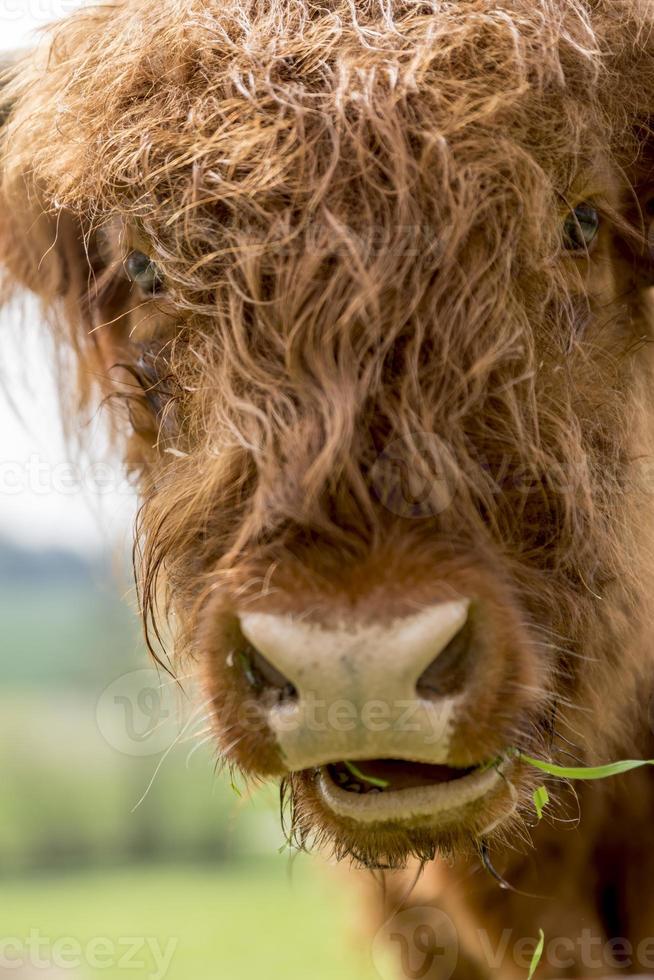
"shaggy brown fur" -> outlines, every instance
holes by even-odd
[[[137,552],[144,616],[153,644],[162,619],[174,611],[176,655],[201,661],[216,710],[216,734],[230,761],[251,773],[287,777],[295,841],[318,839],[369,864],[424,859],[453,848],[458,860],[450,872],[431,864],[422,879],[423,899],[455,910],[463,949],[457,977],[524,975],[509,956],[491,970],[476,928],[577,937],[582,929],[638,941],[654,930],[647,814],[652,814],[652,778],[644,775],[580,794],[581,831],[564,826],[566,787],[553,785],[552,821],[533,832],[536,860],[511,850],[528,839],[533,779],[516,767],[510,777],[522,804],[484,843],[511,884],[549,899],[518,898],[478,874],[476,820],[438,840],[427,831],[369,834],[336,824],[314,798],[310,774],[286,774],[264,725],[245,726],[239,712],[245,693],[225,658],[236,609],[247,603],[279,611],[356,604],[374,619],[441,597],[454,580],[487,602],[499,636],[480,696],[458,728],[453,762],[464,765],[517,746],[561,762],[653,753],[647,713],[652,681],[652,488],[646,478],[654,423],[650,233],[654,94],[654,14],[646,0],[335,0],[322,6],[307,0],[118,0],[73,16],[12,73],[2,152],[0,251],[8,286],[23,284],[40,294],[63,351],[68,343],[78,358],[82,404],[98,394],[123,407],[114,424],[143,493]],[[416,514],[398,513],[384,454],[391,445],[427,483],[447,479],[452,503]],[[563,249],[562,223],[579,202],[592,202],[603,218],[599,236],[588,254]],[[124,259],[134,248],[152,257],[163,284],[155,298],[129,284]],[[610,972],[577,956],[572,967],[543,969],[554,977]],[[449,881],[439,899],[435,874]]]

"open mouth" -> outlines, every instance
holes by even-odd
[[[354,763],[342,762],[328,765],[319,769],[318,790],[324,804],[336,815],[360,823],[417,822],[445,822],[507,784],[500,763],[457,768],[445,765],[432,765],[395,759],[376,759]]]

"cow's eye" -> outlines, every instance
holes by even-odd
[[[160,294],[164,288],[163,276],[155,263],[146,255],[139,251],[133,251],[127,257],[125,264],[127,274],[131,282],[137,285],[144,293],[152,295]]]
[[[598,211],[591,204],[581,203],[567,217],[564,226],[564,246],[568,251],[577,252],[586,251],[593,243],[598,233],[601,221]]]

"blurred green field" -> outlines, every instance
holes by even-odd
[[[71,977],[118,980],[127,974],[171,980],[348,980],[375,980],[368,949],[356,949],[356,936],[351,927],[351,903],[339,904],[331,882],[297,861],[289,873],[288,859],[257,862],[218,873],[184,868],[82,874],[7,884],[0,888],[3,936],[24,938],[27,923],[45,940],[72,939],[76,945],[67,954],[69,963],[83,963]],[[97,939],[109,939],[101,968],[93,968]],[[130,939],[135,961],[130,971],[121,960],[127,953]],[[44,942],[42,956],[51,956]]]
[[[0,652],[0,677],[3,689],[23,688],[41,690],[93,690],[121,670],[128,670],[146,662],[140,639],[140,629],[130,605],[131,588],[125,579],[122,584],[125,600],[119,593],[119,586],[106,577],[99,577],[82,584],[65,580],[42,584],[0,582],[0,621],[2,633]]]
[[[3,791],[0,795],[0,873],[37,867],[44,870],[160,859],[221,861],[242,856],[263,846],[273,854],[283,841],[277,823],[271,820],[276,804],[274,793],[263,793],[257,807],[237,797],[226,778],[216,777],[212,745],[198,752],[194,731],[202,724],[192,725],[174,751],[168,751],[177,734],[172,705],[168,705],[170,731],[153,747],[127,744],[127,752],[121,750],[125,713],[108,697],[115,733],[99,725],[98,712],[117,680],[148,674],[149,662],[141,644],[137,619],[115,594],[92,585],[57,584],[54,588],[4,588],[0,600],[3,645],[0,663],[0,773]],[[151,671],[152,683],[169,687],[169,678]],[[149,722],[146,716],[135,723],[136,728]]]
[[[195,730],[203,728],[201,715],[180,741],[152,752],[125,742],[121,695],[115,696],[114,687],[148,667],[137,620],[116,589],[105,580],[16,581],[0,574],[0,951],[8,955],[1,943],[37,936],[45,942],[43,957],[52,965],[57,942],[79,952],[75,969],[5,971],[16,978],[119,979],[130,975],[175,980],[375,980],[368,944],[357,950],[355,896],[340,888],[321,860],[278,853],[283,842],[275,787],[264,788],[252,799],[216,772],[212,745],[199,745]],[[163,952],[173,940],[175,953],[164,972],[144,942],[148,940]],[[122,962],[129,938],[142,941],[131,966]],[[104,943],[101,965],[93,965],[96,942]]]

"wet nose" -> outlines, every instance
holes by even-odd
[[[472,666],[473,645],[470,599],[462,598],[424,608],[420,612],[382,624],[343,619],[328,626],[307,621],[300,616],[250,612],[240,615],[240,628],[250,651],[252,680],[258,685],[270,729],[275,735],[286,766],[293,771],[320,766],[339,759],[402,758],[435,763],[446,762],[455,709]]]

